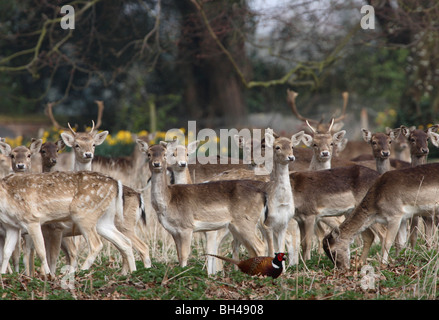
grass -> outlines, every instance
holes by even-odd
[[[428,246],[421,237],[414,249],[405,249],[397,257],[392,249],[390,255],[393,261],[387,266],[379,266],[380,245],[376,244],[371,248],[368,263],[373,269],[374,277],[374,285],[365,288],[361,287],[366,277],[360,270],[355,270],[361,251],[361,245],[354,244],[351,249],[351,270],[345,271],[335,269],[331,261],[323,254],[313,251],[311,260],[287,268],[278,279],[249,276],[235,269],[232,265],[225,263],[223,271],[213,276],[207,275],[204,253],[204,236],[195,233],[192,245],[192,252],[187,268],[178,267],[174,242],[167,232],[161,227],[154,216],[150,216],[146,232],[141,232],[149,242],[153,268],[145,269],[140,261],[136,261],[137,271],[125,276],[121,274],[122,261],[119,252],[107,243],[90,270],[75,272],[71,278],[61,272],[64,264],[64,258],[62,254],[58,263],[58,273],[54,279],[46,279],[39,273],[33,279],[20,273],[5,274],[0,276],[0,299],[7,300],[180,300],[188,301],[215,300],[360,300],[430,300],[438,298],[438,284],[439,254],[436,235],[432,246]],[[87,251],[85,244],[80,248],[80,262],[85,258]],[[223,252],[229,252],[230,240],[223,245]],[[39,263],[37,258],[36,265],[38,270]],[[242,258],[246,255],[243,249]]]
[[[140,300],[304,300],[346,300],[437,299],[438,250],[427,249],[422,243],[414,250],[406,249],[388,266],[380,268],[375,256],[371,256],[370,261],[375,273],[375,286],[366,290],[361,286],[363,276],[360,271],[352,270],[343,272],[334,268],[331,262],[324,256],[314,252],[311,260],[289,268],[277,279],[258,277],[251,277],[226,264],[222,273],[208,277],[203,255],[195,245],[188,266],[184,268],[179,267],[175,261],[165,262],[153,259],[153,268],[145,269],[141,263],[137,261],[137,271],[125,276],[120,274],[121,264],[117,253],[110,249],[111,255],[103,254],[89,271],[76,272],[72,280],[73,289],[65,288],[65,275],[59,274],[55,279],[46,280],[40,275],[34,278],[30,278],[18,273],[2,275],[0,280],[0,299],[13,300],[117,300],[121,299]]]

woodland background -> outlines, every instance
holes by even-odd
[[[385,126],[398,127],[402,124],[424,126],[438,122],[439,96],[439,2],[432,0],[299,0],[295,1],[241,0],[94,0],[90,1],[2,0],[0,4],[0,121],[48,123],[44,111],[48,102],[53,102],[56,118],[64,125],[68,122],[90,126],[91,119],[96,119],[95,100],[103,100],[105,104],[102,128],[111,132],[126,130],[131,132],[165,130],[187,126],[187,120],[197,120],[197,128],[265,127],[270,126],[279,131],[294,131],[298,125],[286,102],[286,89],[299,92],[297,103],[302,114],[317,119],[327,119],[341,111],[341,91],[350,92],[348,116],[345,120],[348,137],[359,137],[360,110],[367,110],[370,129],[383,130]],[[360,29],[361,7],[368,4],[375,8],[375,30]],[[62,30],[60,8],[68,4],[75,8],[75,30]]]

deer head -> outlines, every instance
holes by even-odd
[[[42,143],[42,139],[33,140],[29,148],[25,146],[19,146],[12,149],[10,145],[4,142],[0,142],[0,151],[6,156],[10,157],[11,161],[12,168],[14,172],[30,172],[31,168],[31,159],[32,155],[37,154],[40,150]]]

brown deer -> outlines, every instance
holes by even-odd
[[[0,151],[6,156],[10,157],[11,161],[12,168],[14,172],[30,172],[32,166],[31,159],[32,155],[37,154],[40,150],[42,143],[42,139],[37,139],[39,140],[34,140],[28,149],[26,146],[19,146],[12,149],[10,145],[4,142],[0,141]]]
[[[137,140],[140,148],[147,155],[151,172],[151,200],[159,221],[162,225],[172,236],[176,244],[179,264],[186,267],[193,232],[217,230],[227,226],[235,238],[247,248],[250,256],[262,255],[264,248],[263,242],[259,239],[256,232],[260,218],[266,213],[266,196],[264,192],[256,188],[251,181],[221,181],[198,184],[176,185],[168,185],[166,176],[167,166],[167,142],[161,142],[157,145],[149,146],[145,141]]]
[[[346,133],[346,131],[344,130],[339,131],[334,134],[331,134],[332,127],[334,123],[334,119],[333,118],[326,133],[320,133],[309,124],[308,119],[306,122],[308,126],[312,131],[313,135],[304,134],[302,139],[304,143],[307,147],[311,147],[313,151],[313,156],[310,163],[309,170],[322,170],[331,168],[331,161],[336,144],[340,144],[343,140]]]
[[[427,163],[427,159],[429,152],[428,143],[430,140],[435,147],[439,147],[439,135],[435,132],[439,126],[439,125],[435,125],[425,130],[417,129],[414,127],[408,128],[404,126],[401,126],[401,134],[407,141],[410,152],[411,164],[412,167],[425,164]],[[433,235],[434,219],[435,215],[429,216],[421,216],[425,226],[425,231],[427,242],[431,241]],[[417,238],[419,217],[416,216],[411,219],[409,241],[412,248],[414,248]],[[399,252],[406,240],[407,236],[407,228],[406,226],[407,220],[403,220],[400,232],[398,234],[398,240],[396,244],[397,252]]]
[[[387,228],[382,250],[381,263],[388,263],[389,252],[402,222],[414,216],[428,216],[437,213],[437,201],[439,193],[439,164],[433,163],[400,170],[389,171],[380,176],[374,183],[352,213],[339,227],[332,230],[323,240],[323,245],[327,255],[337,267],[346,269],[350,268],[350,244],[355,236],[376,222],[385,224]]]
[[[400,128],[388,131],[388,133],[380,133],[382,132],[373,133],[368,130],[363,128],[362,131],[363,138],[367,143],[371,145],[373,158],[375,159],[376,163],[376,168],[378,173],[382,174],[392,169],[390,160],[391,152],[391,146],[392,142],[396,140],[400,134]]]
[[[136,269],[130,241],[114,225],[115,216],[123,217],[122,185],[112,178],[95,173],[87,172],[55,172],[53,173],[11,175],[3,179],[0,185],[0,209],[3,213],[0,217],[0,221],[6,229],[6,236],[3,260],[0,272],[4,273],[13,250],[18,240],[20,228],[26,230],[31,237],[37,253],[42,262],[42,268],[46,274],[51,273],[46,257],[46,251],[44,247],[44,240],[41,229],[42,224],[58,221],[73,221],[89,245],[89,255],[81,268],[84,270],[89,269],[102,247],[98,234],[113,243],[119,250],[128,263],[131,272]]]

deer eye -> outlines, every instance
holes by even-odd
[[[27,155],[28,158],[32,158],[31,157],[30,153],[29,155]]]
[[[377,145],[377,142],[376,141],[372,141],[372,145]]]
[[[10,155],[11,159],[14,159],[16,157],[12,154]]]
[[[45,150],[41,150],[41,153],[44,154],[47,152]]]
[[[334,146],[334,143],[333,142],[329,145]]]
[[[79,148],[79,145],[77,144],[76,143],[75,148]]]
[[[317,144],[313,144],[313,147],[317,147]]]

